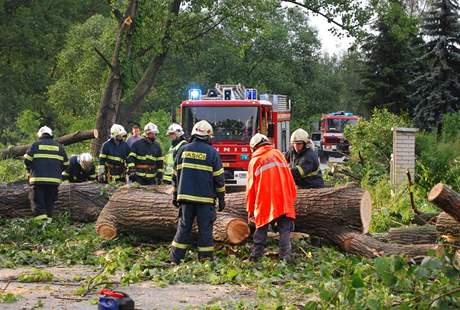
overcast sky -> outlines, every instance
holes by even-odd
[[[353,43],[352,39],[345,36],[339,38],[335,36],[328,30],[331,26],[326,19],[320,16],[314,16],[313,14],[309,14],[310,22],[311,25],[318,30],[318,35],[321,41],[322,47],[322,52],[332,55],[334,54],[339,55],[346,51],[348,47]]]

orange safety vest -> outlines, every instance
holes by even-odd
[[[255,223],[257,228],[265,225],[283,215],[294,220],[296,215],[294,206],[297,194],[295,183],[288,164],[281,152],[270,145],[266,145],[256,149],[249,164],[248,171],[248,181],[246,197],[246,207],[249,215],[254,215]]]

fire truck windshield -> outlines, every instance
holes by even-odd
[[[335,132],[344,132],[344,130],[345,126],[350,125],[354,125],[358,122],[357,121],[356,119],[328,119],[328,131]]]
[[[185,132],[189,135],[195,123],[201,120],[206,120],[212,125],[214,133],[213,141],[218,141],[231,140],[248,142],[258,129],[258,107],[233,107],[227,106],[221,107],[207,106],[205,107],[183,107],[183,123]]]

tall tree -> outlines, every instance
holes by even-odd
[[[422,34],[427,40],[425,46],[425,53],[421,60],[428,65],[428,71],[418,73],[413,83],[417,88],[412,97],[416,104],[415,109],[415,119],[418,125],[424,128],[437,128],[439,134],[441,134],[442,124],[444,114],[454,112],[460,110],[460,37],[459,6],[457,0],[435,0],[423,20],[422,27]]]
[[[380,7],[378,11],[378,18],[372,29],[377,33],[369,35],[362,47],[366,57],[366,71],[364,75],[364,99],[368,107],[368,111],[372,111],[376,107],[384,107],[395,113],[399,113],[404,110],[408,110],[410,106],[408,97],[410,93],[409,84],[411,77],[411,65],[413,60],[417,55],[417,51],[414,47],[419,39],[416,34],[418,30],[416,20],[408,15],[400,1],[392,0]]]

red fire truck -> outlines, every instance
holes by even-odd
[[[289,146],[289,127],[291,115],[290,101],[283,95],[262,94],[257,100],[257,91],[253,89],[246,89],[241,84],[235,85],[224,85],[216,84],[214,89],[208,90],[207,95],[202,95],[199,89],[189,89],[189,99],[181,103],[182,126],[189,137],[193,126],[199,120],[206,120],[213,126],[214,134],[212,144],[220,154],[224,167],[227,186],[245,186],[247,182],[247,170],[251,154],[249,144],[251,137],[258,132],[265,134],[271,139],[274,145],[282,151],[286,151]]]
[[[341,157],[349,152],[349,144],[344,135],[344,128],[348,125],[355,125],[361,117],[351,114],[353,113],[340,111],[322,115],[321,120],[319,123],[320,135],[320,156],[322,160],[330,156],[335,157]]]

